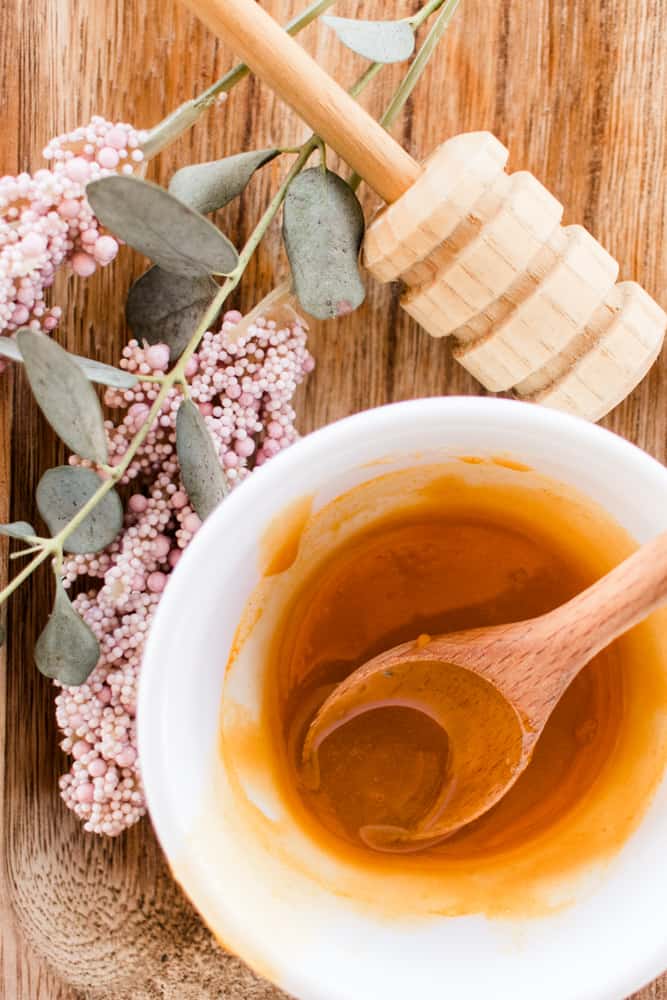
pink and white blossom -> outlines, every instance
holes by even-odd
[[[0,177],[0,334],[10,334],[24,325],[49,332],[56,327],[62,314],[60,307],[46,304],[45,293],[53,283],[58,268],[67,265],[77,276],[88,277],[113,261],[119,249],[118,240],[101,228],[85,196],[85,186],[90,181],[116,172],[133,173],[141,164],[144,155],[139,147],[144,135],[126,123],[112,123],[96,115],[90,123],[51,140],[43,152],[50,166],[34,173]]]
[[[86,683],[78,687],[62,687],[56,699],[57,721],[63,733],[62,748],[73,757],[70,770],[60,781],[63,800],[82,820],[87,831],[117,836],[145,813],[145,806],[136,747],[136,695],[143,648],[154,611],[184,548],[202,524],[183,490],[176,453],[175,419],[182,398],[181,389],[174,388],[123,479],[133,489],[127,500],[124,530],[102,554],[69,556],[64,565],[65,583],[69,588],[79,579],[98,582],[74,599],[74,605],[98,637],[102,658]],[[299,322],[283,328],[260,319],[235,346],[226,337],[242,317],[239,312],[227,312],[220,329],[206,333],[187,370],[190,396],[200,407],[231,487],[237,484],[256,467],[293,442],[297,436],[292,401],[295,389],[315,364],[306,347],[306,332]],[[141,381],[129,390],[108,389],[105,400],[116,416],[107,422],[111,463],[120,461],[159,392],[156,382]],[[169,353],[165,345],[142,346],[132,340],[123,352],[122,367],[139,375],[159,375],[168,365]],[[73,457],[73,464],[89,464]]]

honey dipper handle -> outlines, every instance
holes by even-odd
[[[420,165],[283,30],[255,0],[184,0],[187,4],[212,30],[226,41],[259,78],[263,80],[387,202],[395,201],[409,188],[421,173]]]
[[[667,531],[645,544],[628,558],[583,592],[541,620],[548,630],[551,625],[551,636],[545,636],[555,667],[560,659],[560,669],[567,673],[567,666],[571,665],[570,675],[574,676],[584,664],[618,637],[640,622],[656,609],[667,602]]]

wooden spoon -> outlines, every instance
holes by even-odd
[[[395,826],[364,826],[359,832],[365,842],[376,849],[394,851],[418,850],[453,833],[491,808],[509,790],[527,766],[549,716],[574,677],[599,652],[667,600],[667,531],[648,543],[585,591],[551,612],[523,622],[433,637],[425,636],[383,652],[357,669],[327,697],[308,729],[302,753],[302,780],[312,788],[319,787],[318,749],[332,732],[362,713],[387,705],[402,705],[418,709],[435,719],[446,731],[449,739],[449,757],[441,793],[421,821],[409,830]]]

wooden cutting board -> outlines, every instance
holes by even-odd
[[[584,223],[621,263],[621,278],[636,277],[664,307],[667,303],[667,5],[661,0],[532,0],[463,0],[461,10],[395,135],[418,158],[454,132],[488,128],[510,147],[511,168],[532,170],[566,206],[566,222]],[[4,885],[0,885],[0,995],[8,1000],[213,1000],[263,1000],[281,995],[216,947],[169,877],[147,820],[114,842],[85,835],[58,799],[57,780],[66,763],[57,748],[52,688],[32,667],[31,648],[48,608],[46,573],[19,594],[10,609],[7,665],[0,678],[0,852]],[[0,171],[37,168],[46,139],[99,113],[146,127],[216,78],[233,63],[233,54],[171,0],[6,0],[0,7]],[[424,336],[401,309],[391,288],[373,286],[363,309],[344,321],[314,326],[310,344],[319,365],[297,400],[300,428],[305,432],[351,412],[393,400],[447,393],[478,393],[477,385],[450,357],[448,344]],[[255,147],[296,142],[306,131],[265,88],[250,79],[158,163],[153,175],[162,183],[178,165]],[[33,489],[40,472],[63,456],[33,404],[21,376],[3,376],[0,397],[0,517],[32,518]],[[121,308],[131,277],[143,268],[140,259],[124,250],[118,263],[87,281],[61,282],[59,302],[68,302],[58,337],[71,349],[114,363],[126,337]],[[604,422],[663,461],[667,458],[667,355],[636,392]],[[277,181],[280,165],[272,164],[260,174],[242,200],[220,216],[232,239],[241,244]],[[247,309],[285,272],[276,225],[246,276],[236,304]],[[345,83],[356,77],[361,63],[316,27],[302,37],[319,61]],[[336,13],[372,17],[402,16],[417,9],[417,0],[339,0]],[[366,98],[376,114],[403,70],[391,66]],[[304,0],[264,0],[273,15],[282,21],[306,4]],[[643,1000],[667,998],[667,976],[637,994]]]

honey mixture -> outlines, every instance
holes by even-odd
[[[575,679],[550,718],[526,772],[494,809],[448,838],[415,854],[381,854],[368,846],[360,832],[368,824],[414,825],[430,809],[441,788],[448,761],[448,736],[429,716],[409,705],[378,706],[338,728],[319,748],[320,784],[313,790],[301,779],[301,751],[307,726],[331,689],[365,661],[387,648],[416,637],[520,620],[547,612],[582,590],[632,551],[634,542],[607,514],[578,494],[509,462],[463,463],[391,474],[357,487],[309,520],[307,504],[297,526],[284,519],[294,564],[279,563],[290,592],[266,648],[261,744],[247,739],[229,752],[243,772],[243,755],[270,770],[291,818],[312,842],[349,869],[382,876],[392,872],[421,881],[420,899],[446,912],[507,911],[521,895],[524,904],[543,875],[555,876],[604,859],[618,849],[639,821],[662,774],[667,754],[665,645],[656,615],[601,653]]]

